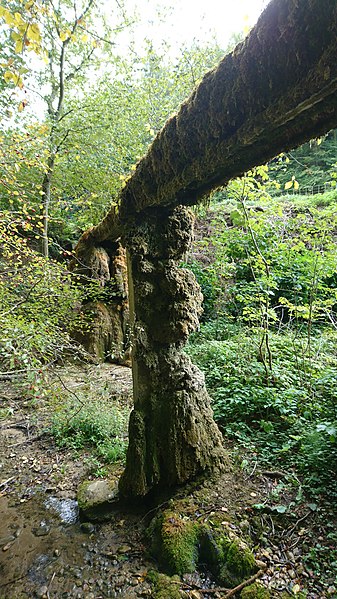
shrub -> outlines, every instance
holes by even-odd
[[[259,358],[260,335],[242,327],[241,333],[222,341],[209,340],[209,327],[204,324],[187,349],[192,359],[205,373],[206,383],[210,393],[215,417],[226,435],[258,454],[260,459],[268,463],[272,461],[294,467],[303,474],[307,483],[312,489],[323,490],[332,494],[337,494],[336,423],[337,383],[336,334],[322,330],[312,337],[309,350],[306,337],[294,336],[290,334],[268,334],[272,358],[272,370],[267,370]],[[206,339],[203,334],[205,325]]]
[[[2,214],[0,225],[0,314],[2,326],[0,342],[0,370],[5,371],[7,376],[21,374],[25,376],[28,390],[33,393],[41,392],[42,365],[56,362],[66,351],[75,350],[75,345],[71,340],[67,332],[75,318],[75,307],[80,297],[80,292],[65,267],[55,262],[46,260],[30,247],[18,223],[9,212]]]

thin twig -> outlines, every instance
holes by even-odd
[[[265,569],[260,569],[258,572],[251,577],[235,587],[228,592],[224,595],[223,599],[227,599],[233,596],[247,586],[251,584],[264,573]]]
[[[253,469],[249,475],[249,479],[250,478],[254,475],[257,465],[257,462],[256,460],[253,468]]]
[[[161,508],[167,505],[168,503],[168,501],[166,501],[161,504],[150,510],[144,515],[140,521],[142,523],[147,517],[148,516],[152,513],[157,511]]]
[[[299,523],[300,523],[305,520],[308,516],[312,514],[312,513],[313,512],[309,511],[301,518],[296,521],[296,522],[289,530],[285,531],[284,532],[285,535],[290,537],[297,527]]]
[[[10,482],[13,480],[14,480],[15,477],[11,477],[6,480],[0,483],[0,488],[4,487]]]

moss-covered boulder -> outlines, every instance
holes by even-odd
[[[156,572],[152,572],[148,577],[154,585],[154,591],[151,596],[155,599],[180,599],[185,596],[185,593],[181,592],[180,587],[181,582],[178,576],[174,576],[170,577],[164,574]]]
[[[80,517],[92,521],[103,521],[108,520],[112,513],[113,505],[117,505],[118,495],[118,491],[116,481],[102,480],[97,480],[95,481],[89,480],[83,482],[80,486],[77,493],[77,499],[80,513]]]
[[[155,518],[152,522],[148,530],[148,536],[150,543],[151,553],[157,557],[162,568],[171,574],[181,574],[195,571],[198,558],[198,526],[193,522],[181,516],[180,514],[173,511],[167,510]]]
[[[245,579],[256,572],[258,570],[254,556],[248,546],[244,542],[238,539],[231,541],[225,538],[219,539],[224,551],[224,560],[220,567],[218,576],[220,583],[226,586],[235,586],[241,583]]]
[[[193,521],[191,517],[185,516],[180,513],[176,504],[169,509],[160,513],[153,519],[148,530],[148,536],[151,554],[157,559],[161,568],[169,574],[182,574],[195,571],[199,565],[206,566],[213,574],[221,586],[232,588],[236,586],[258,571],[258,567],[253,554],[246,543],[231,531],[225,531],[221,528],[213,527]]]
[[[270,593],[267,589],[263,587],[258,583],[253,583],[242,590],[240,595],[241,599],[270,599],[271,597]]]
[[[231,536],[218,529],[213,530],[209,527],[204,525],[200,528],[199,535],[199,561],[207,566],[217,579],[222,586],[234,587],[251,575],[257,572],[258,568],[254,556],[246,543],[232,534]]]

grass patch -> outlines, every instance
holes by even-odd
[[[55,413],[52,418],[51,431],[59,447],[68,447],[75,450],[79,450],[87,448],[94,450],[94,454],[101,461],[108,464],[124,459],[127,445],[127,427],[129,415],[129,410],[118,405],[114,399],[86,397],[82,399],[67,398],[60,408]]]

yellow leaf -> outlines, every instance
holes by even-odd
[[[295,190],[299,189],[299,185],[298,181],[294,180],[294,188]]]
[[[41,41],[41,35],[39,27],[37,23],[33,23],[28,26],[26,36],[30,39],[34,41],[39,42]]]
[[[87,42],[88,40],[88,35],[86,34],[82,34],[80,38],[82,42]]]
[[[286,190],[290,189],[293,185],[293,181],[291,181],[293,180],[289,181],[286,183],[285,184],[284,189]]]
[[[25,23],[20,13],[16,12],[15,11],[14,18],[16,25],[20,26],[25,25]]]
[[[0,7],[0,17],[4,18],[5,21],[7,25],[14,25],[15,21],[13,15],[6,9],[2,7]]]
[[[24,103],[22,102],[20,102],[18,109],[19,112],[22,112],[24,108]],[[16,168],[18,165],[15,165]]]
[[[16,78],[15,77],[14,74],[10,71],[6,71],[3,76],[6,82],[7,83],[8,83],[12,80]]]
[[[69,36],[68,35],[66,31],[62,32],[61,31],[59,38],[60,36],[60,40],[63,42],[67,40]]]
[[[15,47],[15,52],[19,54],[22,53],[23,49],[23,41],[24,40],[20,39],[16,42]]]

